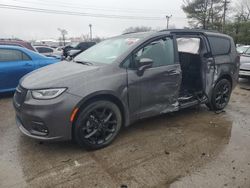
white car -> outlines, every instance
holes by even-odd
[[[237,52],[240,54],[244,54],[249,48],[250,50],[250,46],[248,45],[243,45],[245,46],[241,46],[237,47]]]
[[[63,54],[63,50],[64,46],[60,46],[62,47],[56,47],[58,48],[54,49],[54,54],[62,56]]]
[[[59,54],[57,50],[50,47],[44,46],[34,46],[35,48],[39,53],[44,55],[48,57],[53,57],[59,59],[61,59],[61,56],[62,52],[60,53]]]
[[[250,48],[242,54],[240,58],[240,67],[239,76],[243,78],[250,78]]]

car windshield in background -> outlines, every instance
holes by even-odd
[[[124,37],[120,38],[115,38],[106,40],[92,47],[78,55],[74,60],[78,62],[80,61],[85,62],[89,62],[100,63],[109,64],[113,63],[116,59],[130,48],[141,40],[141,38],[139,37]]]
[[[77,43],[76,41],[75,43],[71,43],[69,46],[73,47],[71,48],[76,48],[78,46],[79,42]]]
[[[249,48],[241,55],[246,56],[250,56],[250,48]]]
[[[237,48],[238,53],[243,53],[247,50],[248,50],[250,46],[241,46]]]

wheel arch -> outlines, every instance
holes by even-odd
[[[214,80],[216,81],[214,81],[208,96],[209,96],[208,98],[208,102],[206,103],[209,108],[212,108],[210,107],[209,106],[211,102],[212,98],[212,97],[214,90],[215,86],[216,88],[217,83],[223,79],[225,79],[229,81],[231,85],[232,88],[233,86],[233,79],[231,75],[226,73],[219,76],[215,76],[218,78]]]
[[[128,117],[129,117],[126,106],[125,105],[113,92],[105,91],[101,91],[99,92],[93,93],[85,97],[74,107],[79,109],[76,114],[72,123],[72,138],[74,138],[74,131],[75,121],[80,113],[84,108],[84,106],[86,106],[90,104],[92,102],[99,100],[107,100],[117,105],[121,112],[122,118],[122,126],[127,126],[129,122]]]
[[[233,80],[231,75],[229,74],[224,74],[220,76],[217,80],[214,86],[221,80],[223,79],[227,79],[231,84],[231,88],[233,85]]]

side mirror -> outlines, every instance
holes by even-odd
[[[153,64],[153,60],[148,58],[144,58],[140,59],[138,63],[138,67],[137,74],[140,76],[142,76],[145,70],[151,68]]]

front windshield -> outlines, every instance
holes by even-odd
[[[240,46],[242,47],[238,47],[237,50],[239,53],[243,53],[250,47],[246,46]]]
[[[249,56],[250,54],[250,48],[248,48],[244,53],[243,55],[245,55]]]
[[[78,55],[74,60],[77,61],[89,62],[98,63],[110,64],[112,63],[120,56],[130,48],[134,45],[139,42],[141,38],[137,36],[131,38],[124,36],[125,37],[114,38],[106,40],[92,47]]]

